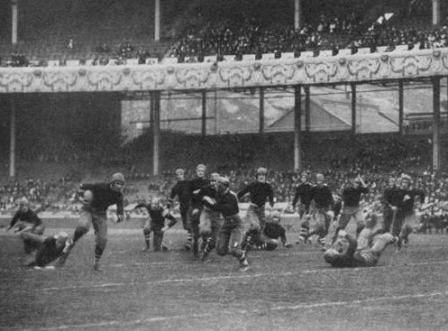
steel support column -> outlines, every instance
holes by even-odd
[[[153,175],[159,175],[159,162],[160,148],[159,150],[160,144],[160,107],[161,95],[160,91],[153,91],[151,98],[151,112],[153,120],[152,124],[153,142]]]
[[[9,170],[9,174],[10,178],[14,178],[16,175],[16,120],[16,103],[15,96],[11,93],[10,100],[10,155]]]
[[[352,126],[351,130],[353,135],[355,135],[357,130],[356,129],[356,124],[357,126],[356,119],[357,104],[356,99],[357,98],[356,91],[356,84],[354,83],[351,84],[352,95],[351,102],[352,120]]]
[[[301,87],[302,86],[298,85],[294,87],[294,93],[295,97],[294,104],[294,171],[302,171],[301,148],[301,117],[302,113],[301,100]]]
[[[432,77],[433,91],[433,170],[438,171],[440,167],[440,77]]]
[[[403,134],[403,130],[404,110],[404,92],[403,81],[399,81],[398,84],[398,94],[399,108],[399,112],[398,127],[399,125],[398,131],[401,136]]]

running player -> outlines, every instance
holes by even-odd
[[[272,209],[274,206],[274,194],[272,186],[266,181],[267,173],[267,169],[262,167],[257,169],[256,176],[256,181],[249,184],[236,195],[240,201],[246,194],[250,194],[250,203],[246,214],[246,218],[249,225],[244,244],[244,249],[246,250],[250,248],[253,243],[261,240],[261,236],[264,230],[266,221],[265,208],[266,201],[268,201]]]
[[[188,223],[188,212],[190,200],[189,183],[185,178],[185,172],[183,168],[178,168],[175,172],[177,180],[178,180],[171,190],[170,197],[167,205],[168,209],[172,207],[174,203],[174,200],[177,196],[179,203],[179,211],[181,216],[183,228],[187,231],[187,244],[190,249],[191,247],[191,237],[192,239],[191,229]]]
[[[85,184],[81,184],[80,190],[86,193],[90,192],[92,196],[88,196],[91,201],[86,201],[82,208],[77,226],[74,233],[70,247],[61,257],[59,261],[60,266],[63,266],[71,250],[78,240],[82,238],[89,230],[92,222],[95,232],[95,255],[93,269],[98,272],[100,266],[100,262],[108,240],[107,235],[108,230],[107,217],[107,208],[112,205],[117,205],[117,222],[124,221],[124,210],[123,205],[124,201],[123,192],[125,181],[124,176],[120,173],[116,173],[111,176],[110,182],[105,183]]]

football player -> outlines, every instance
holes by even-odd
[[[188,222],[188,213],[190,198],[189,185],[189,181],[185,179],[185,172],[183,168],[178,168],[175,172],[177,180],[176,184],[172,187],[169,200],[167,204],[168,209],[172,207],[174,203],[174,199],[177,197],[179,204],[179,211],[181,216],[183,227],[187,232],[187,246],[191,247],[192,234]]]
[[[116,173],[111,176],[110,181],[105,183],[81,184],[80,188],[81,192],[91,191],[91,195],[84,196],[83,205],[81,209],[79,220],[72,239],[70,239],[70,248],[63,254],[59,260],[59,266],[63,266],[71,250],[78,240],[82,238],[89,230],[91,222],[95,230],[95,253],[93,269],[98,272],[100,265],[100,261],[107,243],[107,234],[108,230],[107,217],[107,208],[112,205],[117,205],[117,223],[124,220],[124,201],[123,192],[125,181],[124,175],[120,173]]]
[[[145,246],[144,251],[149,251],[150,247],[150,236],[153,232],[153,247],[154,251],[166,250],[170,249],[163,244],[164,233],[170,228],[174,226],[178,222],[171,214],[169,209],[164,206],[161,199],[157,197],[152,199],[151,204],[139,204],[134,208],[138,209],[143,210],[147,217],[143,228],[143,232],[145,240]],[[164,224],[167,219],[170,222],[166,225]]]
[[[70,249],[70,242],[68,239],[68,234],[62,231],[54,235],[47,237],[28,232],[21,233],[20,235],[25,241],[25,239],[32,243],[38,248],[35,255],[33,259],[27,263],[27,267],[34,267],[36,270],[44,268],[47,269],[53,269],[56,267],[54,265],[50,265],[51,263],[59,258]]]
[[[202,197],[200,194],[202,188],[210,184],[209,180],[205,178],[206,166],[202,164],[198,164],[196,168],[196,177],[189,182],[190,203],[188,215],[188,225],[191,230],[192,236],[192,246],[187,244],[186,248],[188,250],[192,248],[194,256],[199,256],[199,248],[198,244],[200,235],[199,232],[200,216],[203,205]],[[191,244],[191,240],[189,243]]]
[[[30,208],[30,204],[27,198],[23,197],[19,202],[19,208],[13,217],[6,231],[8,231],[14,227],[18,228],[17,229],[17,233],[19,234],[27,232],[38,235],[43,235],[45,230],[45,226],[35,211]],[[37,248],[34,241],[30,241],[27,237],[22,237],[25,253],[29,254],[36,250]]]
[[[202,196],[202,204],[203,206],[200,215],[199,232],[202,239],[201,256],[201,260],[205,260],[210,252],[215,248],[221,226],[223,220],[220,212],[212,210],[209,205],[209,201],[213,204],[216,203],[217,193],[217,184],[220,176],[217,172],[210,175],[210,184],[205,186],[200,189],[199,195]]]
[[[243,221],[239,215],[239,211],[238,200],[234,192],[230,191],[230,180],[226,177],[219,177],[217,180],[217,195],[216,202],[208,198],[209,207],[213,210],[221,213],[224,219],[223,224],[219,233],[218,247],[217,249],[218,255],[223,256],[229,253],[240,261],[239,262],[240,270],[245,271],[249,268],[249,264],[247,260],[247,253],[243,250],[241,246],[244,230],[245,229]]]
[[[273,250],[277,248],[281,242],[284,248],[291,248],[293,245],[287,242],[286,233],[286,229],[280,224],[281,218],[280,212],[276,210],[271,215],[271,221],[266,222],[264,231],[261,242],[256,244],[257,249],[269,250]]]
[[[248,193],[250,197],[250,203],[246,215],[246,219],[249,224],[249,228],[245,236],[244,244],[243,245],[245,250],[250,249],[255,242],[259,242],[261,240],[261,236],[264,231],[266,221],[265,208],[266,201],[268,201],[272,209],[274,206],[274,194],[272,186],[266,181],[267,173],[267,169],[262,167],[257,169],[256,176],[256,180],[248,185],[236,195],[240,201]]]
[[[338,230],[337,238],[333,246],[325,251],[324,256],[325,261],[335,267],[368,267],[375,266],[378,262],[381,255],[388,245],[395,242],[397,240],[389,233],[384,233],[382,229],[374,231],[376,224],[376,217],[366,217],[366,226],[360,233],[357,240],[352,236],[348,234],[345,230]]]

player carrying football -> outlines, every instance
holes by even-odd
[[[124,200],[122,192],[125,184],[124,176],[120,173],[116,173],[111,176],[110,182],[106,183],[81,184],[80,191],[90,191],[92,194],[91,201],[86,201],[82,208],[77,226],[74,233],[70,247],[59,259],[59,265],[63,266],[70,251],[79,239],[83,237],[90,229],[90,223],[92,223],[95,231],[95,256],[93,270],[98,271],[100,267],[100,261],[107,243],[107,234],[108,230],[107,217],[107,208],[112,205],[117,205],[117,222],[124,221]]]

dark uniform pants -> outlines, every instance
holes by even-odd
[[[218,254],[223,256],[229,253],[235,257],[240,258],[243,253],[241,246],[244,233],[245,229],[243,221],[240,216],[237,214],[224,218],[224,223],[219,233],[218,248]]]

